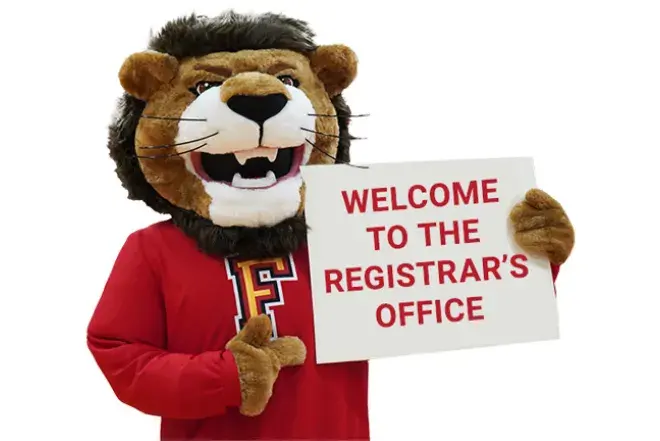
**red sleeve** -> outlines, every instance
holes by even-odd
[[[559,265],[551,264],[551,269],[553,282],[556,282],[556,280],[558,276],[560,270],[560,266]]]
[[[186,419],[201,419],[225,413],[227,407],[240,405],[241,397],[237,368],[230,352],[215,351],[198,354],[171,353],[166,350],[166,331],[164,306],[157,275],[143,252],[140,231],[129,236],[117,258],[88,328],[87,344],[100,369],[120,401],[145,413],[165,418]]]
[[[551,269],[553,284],[555,283],[559,273],[560,269],[560,265],[556,265],[551,263]],[[555,297],[557,293],[556,292],[556,285],[555,288]]]

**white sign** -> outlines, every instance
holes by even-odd
[[[362,168],[346,165],[313,165],[302,168],[306,187],[306,215],[310,228],[308,235],[316,340],[317,363],[366,360],[383,357],[555,339],[559,338],[557,309],[551,272],[547,259],[530,257],[515,244],[509,219],[510,209],[523,199],[526,191],[536,186],[532,158],[509,158],[434,162],[377,164]]]

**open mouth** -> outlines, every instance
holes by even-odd
[[[247,189],[262,189],[271,187],[279,182],[296,175],[299,171],[304,152],[304,144],[297,147],[275,148],[260,147],[251,150],[222,154],[214,154],[203,152],[191,152],[191,160],[196,173],[204,180],[222,183],[233,187]]]

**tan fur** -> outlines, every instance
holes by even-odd
[[[282,94],[291,100],[291,95],[282,82],[275,77],[258,72],[243,72],[231,78],[225,82],[222,88],[220,96],[222,101],[226,103],[231,97],[239,95],[259,95],[263,96],[271,94]]]
[[[194,99],[189,90],[201,81],[223,81],[228,88],[222,87],[222,97],[225,101],[235,94],[262,94],[286,90],[276,77],[282,75],[293,75],[300,83],[299,87],[308,96],[317,114],[334,114],[334,108],[329,97],[336,95],[354,79],[357,61],[352,51],[344,46],[321,46],[316,52],[308,57],[289,50],[249,50],[232,53],[217,53],[178,61],[170,56],[148,52],[133,55],[126,60],[120,72],[120,80],[127,93],[147,101],[144,114],[177,118]],[[210,196],[206,193],[200,180],[185,168],[184,160],[175,157],[166,159],[140,159],[140,166],[147,180],[161,196],[176,206],[193,211],[205,218],[209,217]],[[145,149],[140,147],[173,144],[177,131],[177,121],[142,119],[136,131],[136,151],[139,156],[175,153],[175,149]],[[315,145],[328,154],[314,150],[310,158],[309,164],[331,163],[337,149],[338,124],[336,118],[317,118],[315,130],[328,135],[316,135]],[[310,133],[308,139],[313,140],[314,135]],[[304,210],[302,199],[300,213]]]
[[[182,208],[192,210],[201,216],[208,218],[209,214],[210,197],[206,192],[200,180],[186,169],[183,158],[175,156],[161,159],[139,159],[140,166],[146,179],[160,195],[170,202]],[[143,149],[147,146],[164,145],[173,144],[178,130],[177,121],[149,119],[142,119],[138,125],[136,132],[136,150],[138,155],[165,155],[175,153],[175,148],[161,149]],[[187,91],[175,91],[161,90],[153,95],[151,100],[147,103],[144,113],[150,115],[179,117],[188,104]]]
[[[548,194],[538,189],[532,189],[526,193],[525,199],[514,207],[510,214],[510,218],[513,223],[515,234],[515,239],[520,246],[531,254],[546,256],[552,264],[561,265],[567,260],[573,249],[575,240],[575,235],[573,226],[562,206]]]
[[[178,63],[177,59],[169,55],[152,52],[142,52],[131,55],[127,58],[120,69],[119,75],[120,83],[126,92],[139,99],[146,101],[161,87],[172,79],[176,73],[178,67]]]
[[[299,215],[299,216],[303,214],[304,209],[304,205],[306,193],[306,187],[304,181],[301,186],[299,191],[300,199],[301,203],[297,214]]]
[[[269,318],[265,314],[251,318],[238,335],[227,344],[226,348],[232,352],[238,368],[242,399],[242,403],[239,410],[244,416],[257,416],[263,412],[272,394],[272,389],[281,368],[289,366],[297,366],[303,364],[306,357],[306,349],[304,343],[296,337],[283,337],[270,341],[272,326]]]
[[[320,47],[311,57],[311,62],[314,72],[324,84],[330,97],[333,97],[342,91],[352,83],[357,73],[357,66],[358,62],[356,54],[348,47],[343,45],[329,45]]]

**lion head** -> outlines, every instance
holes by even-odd
[[[177,226],[196,240],[203,251],[224,256],[264,257],[289,253],[305,241],[304,184],[300,171],[301,165],[340,162],[348,162],[350,142],[348,127],[350,111],[341,94],[355,79],[357,62],[354,52],[345,45],[316,45],[307,23],[277,14],[243,15],[231,11],[214,18],[193,15],[169,22],[151,40],[147,50],[129,56],[121,66],[119,80],[125,92],[120,101],[116,118],[110,126],[109,150],[117,166],[116,171],[131,199],[141,200],[158,212],[170,215]]]

